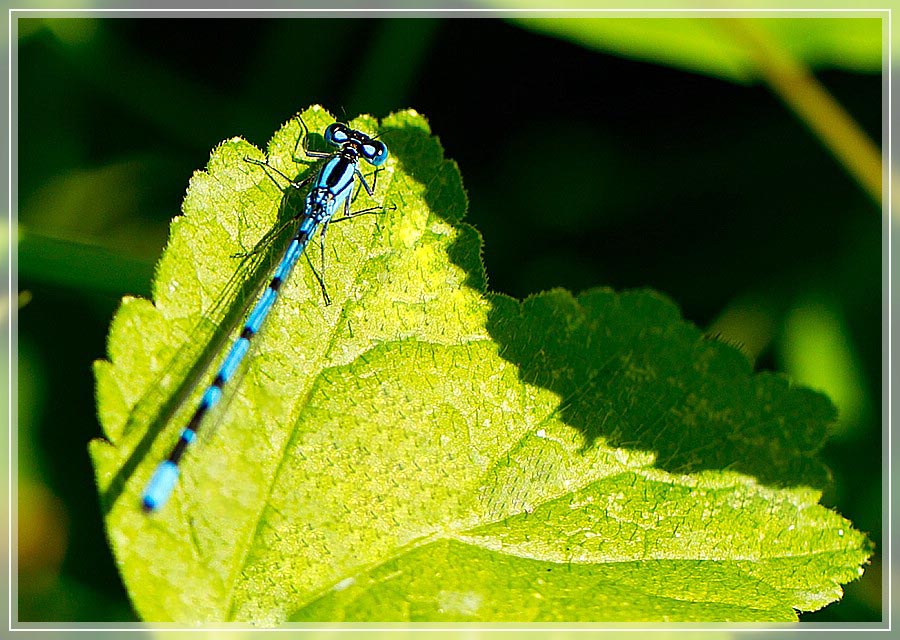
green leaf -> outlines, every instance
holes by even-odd
[[[794,302],[787,314],[778,347],[779,358],[793,378],[813,388],[825,391],[837,407],[840,420],[832,427],[831,437],[845,438],[867,420],[871,419],[871,407],[867,404],[868,395],[859,356],[852,343],[848,326],[838,302],[830,296],[820,293],[814,293]]]
[[[623,18],[619,17],[517,18],[515,22],[526,28],[566,39],[586,47],[743,83],[758,80],[756,53],[753,44],[734,28],[735,17],[693,17],[683,14],[678,17]],[[762,18],[742,17],[745,30],[748,26],[795,58],[817,69],[837,68],[870,73],[880,73],[882,66],[882,18],[838,17],[820,17]]]
[[[737,350],[706,339],[657,293],[593,290],[576,297],[558,290],[522,302],[485,294],[479,235],[460,221],[467,205],[459,174],[419,114],[404,112],[388,117],[378,130],[393,154],[378,179],[376,198],[396,207],[373,219],[362,218],[329,228],[326,277],[333,304],[325,307],[309,267],[302,262],[282,293],[230,398],[207,422],[183,463],[183,476],[169,505],[150,517],[140,513],[140,491],[174,442],[200,391],[195,389],[167,422],[170,405],[209,354],[252,287],[243,283],[265,277],[265,261],[249,267],[233,254],[246,251],[299,204],[243,158],[263,154],[239,138],[216,148],[206,171],[195,174],[154,282],[154,302],[127,298],[112,323],[108,360],[96,365],[98,408],[107,439],[91,445],[109,538],[136,610],[145,620],[186,622],[318,620],[590,621],[595,620],[796,620],[795,609],[816,609],[840,597],[840,583],[857,578],[870,551],[867,539],[838,514],[816,504],[828,474],[815,455],[834,412],[828,400],[771,374],[755,374]],[[269,143],[269,161],[292,176],[311,170],[290,160],[300,129],[292,120]],[[303,114],[312,131],[321,131],[332,117],[316,107]],[[377,123],[364,117],[351,124],[375,132]],[[224,288],[229,304],[215,304]]]

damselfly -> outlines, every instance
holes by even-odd
[[[224,386],[234,375],[271,310],[282,284],[286,280],[315,233],[319,231],[324,264],[324,239],[329,223],[367,213],[372,213],[380,207],[351,212],[350,207],[357,180],[371,197],[375,191],[366,181],[359,168],[360,157],[374,167],[382,166],[388,157],[388,150],[383,142],[341,123],[332,123],[324,131],[324,139],[339,149],[332,153],[312,151],[307,148],[308,131],[301,119],[303,150],[308,157],[326,159],[316,174],[301,181],[294,181],[266,163],[248,158],[245,160],[277,173],[292,187],[298,189],[313,181],[305,200],[303,210],[297,218],[298,228],[282,256],[269,282],[246,317],[241,333],[234,342],[210,385],[203,394],[198,405],[168,457],[158,466],[145,489],[142,498],[143,509],[148,512],[159,509],[170,497],[179,476],[179,464],[186,450],[195,439],[204,417],[221,398]],[[329,300],[322,276],[313,270],[327,305]],[[331,219],[341,206],[345,207],[343,218]]]

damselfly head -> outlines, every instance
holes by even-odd
[[[368,163],[374,166],[380,166],[387,160],[388,150],[384,143],[373,138],[340,122],[335,122],[328,126],[324,133],[325,140],[331,144],[337,146],[351,145]]]

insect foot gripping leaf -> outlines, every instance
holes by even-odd
[[[289,280],[228,401],[207,418],[218,427],[200,432],[201,444],[186,456],[179,486],[166,508],[148,517],[139,511],[140,490],[175,439],[199,391],[184,392],[199,367],[254,287],[242,283],[264,278],[266,261],[232,257],[257,247],[266,231],[289,219],[302,197],[283,195],[259,167],[243,160],[263,154],[238,138],[215,149],[206,171],[195,174],[157,272],[153,302],[125,299],[110,329],[109,360],[96,364],[98,407],[106,438],[90,446],[111,544],[136,610],[146,620],[197,623],[237,620],[270,626],[285,621],[788,621],[841,597],[840,584],[856,578],[870,551],[867,539],[840,516],[817,504],[827,473],[814,457],[833,412],[827,400],[771,375],[754,375],[736,350],[704,339],[666,300],[651,292],[591,291],[577,298],[557,290],[523,302],[485,294],[478,233],[461,222],[466,204],[460,177],[419,114],[402,111],[380,124],[363,117],[350,126],[380,135],[392,154],[378,177],[374,200],[361,196],[353,206],[389,205],[384,213],[330,226],[326,254],[330,306],[324,306],[310,266],[302,263]],[[269,163],[293,178],[307,175],[311,166],[290,159],[301,129],[293,121],[277,132],[268,149]],[[314,133],[333,120],[320,107],[302,115]]]

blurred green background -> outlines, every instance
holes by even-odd
[[[876,189],[848,165],[867,155],[857,135],[882,140],[881,24],[880,19],[692,20],[294,19],[27,19],[17,20],[18,216],[19,620],[134,620],[105,539],[86,444],[100,433],[94,412],[92,360],[104,357],[106,328],[122,294],[148,295],[152,272],[193,171],[203,168],[213,145],[240,134],[261,147],[284,121],[309,104],[320,103],[341,118],[413,107],[427,116],[450,158],[457,160],[471,201],[468,220],[482,232],[490,289],[521,297],[549,288],[652,287],[672,297],[690,320],[744,349],[760,369],[780,370],[830,395],[842,414],[821,454],[833,470],[835,482],[822,501],[850,519],[876,542],[876,557],[863,578],[847,587],[843,601],[801,618],[807,621],[881,620],[881,527],[882,217]],[[850,142],[842,157],[815,130],[823,95],[833,97],[845,118],[825,129]],[[815,83],[812,115],[785,106],[802,80]],[[795,73],[779,87],[778,71]]]

